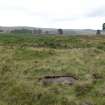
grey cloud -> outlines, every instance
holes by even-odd
[[[105,6],[101,6],[103,7],[95,8],[94,10],[90,11],[85,14],[86,17],[104,17],[105,15]]]

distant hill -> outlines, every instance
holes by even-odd
[[[30,31],[35,30],[41,29],[42,30],[42,34],[47,34],[45,33],[52,34],[57,34],[57,32],[58,34],[57,29],[53,28],[45,28],[31,27],[23,26],[9,27],[2,27],[1,25],[0,30],[0,32],[10,32],[16,30],[22,30],[23,29],[32,30]],[[96,30],[88,29],[63,29],[64,34],[67,35],[96,35]],[[102,31],[102,34],[105,34],[105,32]]]

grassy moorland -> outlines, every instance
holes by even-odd
[[[19,34],[0,34],[0,105],[105,105],[105,36],[49,36],[39,36]],[[50,76],[53,75],[73,75],[79,78],[79,80],[73,85],[72,86],[63,84],[56,84],[44,85],[38,81],[38,78],[46,76]]]

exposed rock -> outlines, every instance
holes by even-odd
[[[53,83],[58,84],[65,84],[72,85],[76,82],[77,78],[72,76],[46,76],[40,79],[40,82],[41,80],[43,84],[55,84]]]

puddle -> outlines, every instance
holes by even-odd
[[[76,77],[70,76],[46,76],[40,79],[40,81],[44,84],[55,84],[53,83],[58,84],[64,84],[73,85],[78,79]]]

